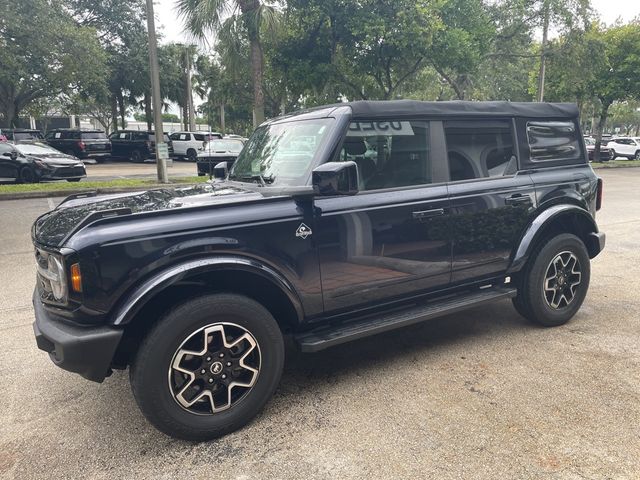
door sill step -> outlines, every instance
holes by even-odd
[[[364,319],[332,327],[323,326],[300,334],[293,337],[303,352],[316,352],[340,344],[424,321],[433,318],[464,310],[476,306],[502,299],[512,298],[516,296],[517,290],[506,286],[494,286],[489,288],[485,288],[416,306],[400,311],[396,311],[374,317],[370,316]]]

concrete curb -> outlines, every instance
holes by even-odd
[[[96,192],[96,194],[122,193],[140,191],[161,188],[173,188],[190,184],[171,184],[167,185],[159,184],[155,184],[133,187],[115,187],[93,188],[81,188],[64,190],[44,191],[24,192],[8,193],[0,194],[0,201],[7,200],[32,199],[56,197],[65,197],[80,193],[87,193]]]

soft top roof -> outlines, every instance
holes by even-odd
[[[404,117],[428,115],[437,116],[488,116],[542,118],[577,118],[579,114],[577,105],[569,103],[545,103],[494,101],[481,102],[477,101],[441,101],[437,102],[406,100],[394,100],[390,101],[358,101],[338,104],[334,106],[351,106],[354,118]]]

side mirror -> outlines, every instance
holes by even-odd
[[[219,179],[225,179],[227,176],[228,170],[228,166],[227,162],[220,162],[214,167],[213,176],[214,178]]]
[[[353,195],[358,193],[358,172],[356,163],[351,160],[346,162],[329,162],[321,165],[314,169],[312,173],[312,182],[315,193],[323,196],[346,195]]]

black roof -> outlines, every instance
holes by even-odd
[[[540,118],[577,118],[579,114],[577,106],[571,103],[549,103],[490,101],[485,102],[473,101],[442,101],[438,102],[406,100],[394,100],[390,101],[357,101],[334,105],[335,107],[342,106],[351,106],[354,118],[405,117],[421,115],[444,116],[489,116]]]

